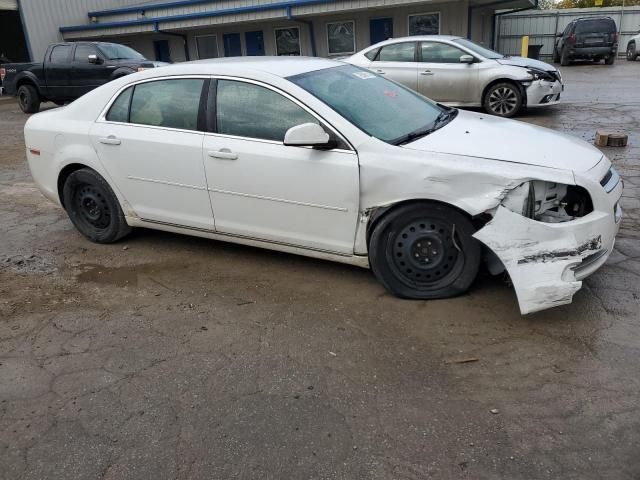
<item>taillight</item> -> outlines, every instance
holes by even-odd
[[[4,68],[0,68],[0,81],[3,81],[6,75],[6,69]]]
[[[569,44],[574,44],[576,40],[576,36],[575,33],[572,33],[568,38],[567,40]]]

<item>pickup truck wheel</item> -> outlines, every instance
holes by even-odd
[[[476,277],[481,259],[481,247],[479,242],[472,237],[475,230],[470,220],[457,210],[437,203],[425,202],[404,206],[390,212],[375,225],[369,244],[369,258],[372,269],[378,280],[393,294],[402,298],[419,299],[431,299],[455,296],[466,292]]]
[[[616,54],[615,53],[611,53],[607,58],[606,56],[605,63],[607,65],[613,65],[615,61]]]
[[[20,86],[17,93],[18,99],[19,104],[21,109],[24,113],[37,113],[39,110],[41,101],[38,93],[35,87],[29,84]]]
[[[626,53],[626,57],[627,61],[634,61],[637,59],[638,55],[636,48],[635,43],[630,43],[627,47]]]
[[[113,243],[127,235],[132,229],[127,225],[123,212],[115,195],[105,180],[94,170],[86,168],[73,171],[66,180],[63,189],[64,205],[70,219],[76,228],[86,237],[90,240],[97,243]]]
[[[511,117],[517,114],[521,109],[523,102],[523,97],[521,91],[515,84],[508,82],[501,82],[492,86],[486,91],[483,102],[484,107],[487,112],[494,115],[504,117]]]

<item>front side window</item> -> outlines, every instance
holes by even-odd
[[[403,86],[363,69],[350,65],[346,65],[306,73],[287,78],[322,101],[351,123],[369,135],[389,143],[398,144],[402,138],[412,133],[435,127],[439,118],[445,111],[432,102]]]
[[[139,84],[135,86],[131,103],[130,118],[130,123],[190,130],[197,130],[201,95],[204,79],[171,79],[169,80],[162,80]]]
[[[218,48],[217,39],[216,35],[205,35],[201,36],[196,36],[196,44],[197,48],[198,58],[202,59],[213,58],[218,58]]]
[[[404,42],[402,43],[397,43],[388,45],[381,48],[376,61],[401,62],[415,62],[415,42]]]
[[[71,45],[58,45],[53,48],[50,57],[50,63],[66,63],[69,61],[69,57],[72,47]]]
[[[276,55],[281,56],[301,56],[300,37],[300,29],[297,27],[291,27],[289,28],[281,28],[275,29],[276,51]]]
[[[106,117],[106,120],[116,122],[120,122],[125,123],[129,121],[129,109],[131,97],[133,91],[133,87],[129,87],[128,89],[121,93],[114,103],[112,105]]]
[[[89,55],[97,55],[97,51],[93,46],[89,45],[77,45],[74,56],[74,61],[80,63],[89,63],[88,59]]]
[[[327,23],[328,51],[329,55],[349,54],[355,52],[355,23],[352,21],[345,21],[343,22]]]
[[[460,63],[460,57],[466,53],[457,48],[447,44],[435,42],[422,42],[421,47],[421,61],[428,63]]]
[[[409,15],[408,19],[409,27],[409,36],[420,35],[438,35],[440,31],[440,17],[439,13],[428,13],[422,14]]]
[[[264,87],[246,82],[227,80],[218,80],[217,86],[216,124],[218,133],[250,138],[279,141],[283,141],[286,131],[291,127],[305,123],[319,123],[317,119],[301,107],[279,93]]]

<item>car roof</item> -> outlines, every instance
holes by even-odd
[[[449,35],[418,35],[414,36],[410,36],[394,38],[389,39],[378,43],[372,46],[377,48],[384,45],[409,41],[421,41],[438,40],[442,40],[449,41],[459,39],[464,37]]]
[[[179,63],[161,67],[162,73],[175,75],[199,73],[204,75],[211,74],[219,75],[232,72],[236,75],[239,71],[264,73],[282,77],[287,77],[314,71],[345,65],[345,63],[325,58],[296,56],[276,57],[262,56],[264,57],[234,57],[210,59]],[[152,69],[159,71],[161,69]]]

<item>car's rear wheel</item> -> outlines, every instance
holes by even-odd
[[[19,87],[17,92],[18,102],[21,109],[24,113],[35,113],[39,112],[41,100],[38,93],[37,89],[32,85],[26,84]]]
[[[570,57],[567,48],[563,48],[561,54],[560,58],[560,62],[561,66],[568,66],[570,62]]]
[[[105,180],[94,170],[87,168],[82,168],[71,173],[64,183],[63,192],[64,205],[69,217],[74,225],[85,237],[97,243],[111,243],[120,239],[129,233],[132,229],[127,225],[123,212],[115,195]]]
[[[485,94],[483,103],[486,111],[494,115],[505,117],[512,117],[520,111],[523,103],[523,96],[519,87],[512,83],[508,82],[500,82],[490,87]]]
[[[626,55],[626,59],[629,61],[634,61],[637,59],[638,55],[636,48],[635,43],[631,43],[627,46]]]
[[[606,56],[605,63],[607,65],[613,65],[615,61],[616,54],[612,52],[607,58]]]
[[[403,206],[389,212],[375,225],[369,241],[369,258],[372,269],[376,277],[391,293],[402,298],[429,299],[449,297],[461,294],[468,290],[477,275],[481,256],[481,245],[472,236],[475,230],[470,220],[456,209],[441,204],[429,202],[422,202]]]

